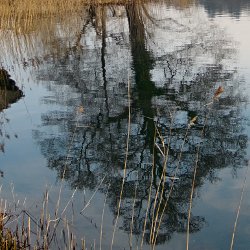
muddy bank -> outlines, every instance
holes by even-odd
[[[4,69],[0,69],[0,111],[7,108],[12,104],[16,102],[22,97],[24,96],[23,91],[18,88],[18,86],[16,86],[16,82],[12,79],[11,78],[8,72]]]

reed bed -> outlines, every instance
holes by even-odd
[[[84,249],[84,240],[81,241],[81,246],[77,245],[76,238],[72,230],[71,223],[63,214],[63,211],[59,216],[52,212],[50,212],[49,203],[49,192],[46,190],[41,205],[37,208],[41,211],[35,216],[29,211],[25,209],[19,204],[1,200],[0,215],[0,249],[4,250],[7,249],[52,249],[64,246],[68,249]]]
[[[68,43],[73,47],[77,47],[77,41],[81,38],[84,25],[83,20],[88,19],[92,8],[96,9],[95,15],[97,26],[101,24],[103,9],[110,6],[124,6],[131,4],[139,6],[144,10],[146,10],[145,4],[156,2],[151,0],[96,0],[92,1],[88,0],[72,0],[58,1],[46,0],[41,2],[37,0],[0,0],[0,37],[1,39],[0,48],[2,59],[10,60],[10,55],[14,58],[14,62],[8,63],[14,65],[16,62],[26,67],[30,65],[36,66],[40,64],[44,57],[48,57],[62,52],[67,46],[62,47],[58,38],[58,32],[62,32],[67,35]],[[194,0],[157,0],[157,2],[163,2],[177,7],[184,8],[194,4]]]
[[[73,13],[80,12],[84,6],[93,5],[105,5],[110,4],[114,5],[121,4],[128,4],[132,2],[135,2],[139,4],[144,2],[148,2],[150,1],[140,0],[133,1],[129,0],[92,0],[94,1],[86,0],[67,0],[63,1],[57,0],[47,0],[43,1],[35,0],[0,0],[0,11],[1,21],[5,21],[7,20],[12,21],[15,19],[16,22],[25,23],[31,22],[34,18],[40,18],[43,16],[48,16],[61,15],[65,13]]]
[[[58,0],[47,0],[43,1],[35,0],[0,0],[0,29],[14,27],[18,32],[21,28],[30,26],[35,20],[42,20],[40,18],[52,16],[50,17],[60,16],[63,20],[64,16],[63,15],[67,13],[71,13],[74,15],[77,13],[81,13],[84,7],[92,5],[92,6],[111,5],[124,5],[128,4],[135,3],[139,5],[151,2],[156,2],[151,0],[66,0],[62,1]],[[188,7],[196,1],[193,0],[167,0],[168,3],[177,7],[184,8]],[[158,0],[159,2],[163,0]]]

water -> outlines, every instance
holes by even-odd
[[[81,15],[67,16],[61,21],[44,18],[38,29],[33,29],[30,33],[15,35],[8,31],[1,31],[2,66],[8,71],[25,96],[1,112],[1,144],[5,148],[1,154],[2,197],[25,208],[37,217],[37,205],[42,204],[42,193],[49,189],[51,208],[56,207],[62,176],[64,176],[60,210],[62,218],[66,213],[71,218],[73,210],[74,218],[73,229],[78,238],[85,237],[88,246],[93,245],[99,246],[103,208],[106,203],[104,218],[102,248],[110,248],[123,174],[124,164],[126,160],[126,172],[120,212],[113,249],[129,249],[131,217],[133,213],[133,250],[141,244],[142,234],[146,213],[147,219],[143,249],[150,249],[150,229],[158,206],[160,213],[164,210],[156,245],[156,249],[185,249],[188,215],[194,170],[197,166],[190,224],[190,249],[226,249],[230,247],[233,229],[245,176],[247,180],[234,243],[235,249],[248,249],[250,245],[249,228],[249,192],[247,167],[249,158],[248,136],[250,132],[249,125],[249,88],[250,70],[248,61],[250,56],[248,27],[250,23],[249,1],[201,1],[197,3],[152,3],[141,6],[134,4],[115,6],[92,6],[83,10]],[[168,153],[166,180],[159,186],[164,165],[163,142]],[[152,198],[164,184],[161,205]],[[128,122],[129,112],[131,116],[128,153],[126,155],[126,143],[128,136]],[[218,87],[223,87],[224,91],[219,98],[213,98]],[[9,38],[20,45],[18,51],[14,51]],[[168,195],[175,175],[174,188],[168,201]],[[189,128],[188,123],[197,116],[195,124]],[[149,209],[147,207],[150,190],[151,194]]]

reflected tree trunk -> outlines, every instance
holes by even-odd
[[[151,53],[147,50],[146,45],[146,41],[145,26],[142,17],[142,9],[136,3],[126,5],[126,10],[129,27],[129,31],[131,46],[131,51],[133,62],[133,67],[135,79],[136,86],[137,98],[132,98],[135,100],[133,105],[140,109],[144,118],[144,122],[141,131],[142,134],[145,134],[145,148],[148,148],[153,154],[155,131],[155,126],[154,117],[156,114],[156,112],[152,106],[152,98],[157,95],[161,95],[162,90],[157,88],[151,78],[150,70],[153,70],[154,61]],[[154,158],[154,165],[159,161],[157,154]],[[156,178],[156,171],[153,176]],[[156,179],[154,181],[156,184]]]

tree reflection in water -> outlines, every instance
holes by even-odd
[[[158,22],[144,6],[132,3],[124,6],[91,6],[86,10],[88,14],[82,30],[77,36],[75,44],[45,68],[40,74],[40,80],[46,75],[53,83],[50,87],[55,93],[54,97],[45,99],[48,104],[56,103],[65,109],[48,112],[42,115],[44,131],[34,131],[34,136],[48,162],[48,167],[58,172],[58,178],[64,177],[73,188],[94,190],[105,176],[105,180],[100,190],[105,193],[109,188],[108,205],[116,216],[119,198],[126,147],[128,112],[127,89],[128,77],[131,73],[131,133],[129,145],[128,163],[121,208],[122,229],[130,233],[131,214],[134,213],[133,234],[140,236],[143,230],[146,213],[147,215],[145,238],[149,244],[151,240],[150,233],[156,209],[161,212],[166,202],[172,181],[168,178],[162,182],[161,177],[164,167],[164,159],[155,144],[161,145],[162,139],[169,152],[166,171],[166,176],[173,176],[178,165],[177,177],[163,217],[161,229],[156,243],[160,244],[170,239],[174,232],[186,232],[188,210],[197,146],[201,145],[195,187],[195,196],[206,180],[217,181],[216,173],[219,169],[230,168],[235,169],[245,164],[245,153],[247,137],[242,128],[241,104],[244,100],[243,96],[237,92],[237,72],[224,67],[234,52],[225,38],[219,38],[217,27],[208,27],[202,32],[171,18],[163,18]],[[150,42],[157,43],[156,33],[177,37],[180,33],[187,37],[179,47],[159,42],[160,49],[155,50],[150,47]],[[198,231],[205,225],[205,217],[192,215],[190,223],[190,232]],[[211,101],[218,84],[223,85],[226,90],[222,97],[211,106],[205,105]],[[198,117],[197,123],[187,132],[189,122],[194,116]],[[146,210],[150,189],[151,195],[148,214]],[[58,132],[48,133],[48,128],[56,127]],[[205,56],[210,63],[198,61]],[[77,107],[83,107],[84,112],[76,112]],[[163,190],[156,198],[159,185]],[[205,124],[204,138],[200,135]],[[182,154],[180,165],[177,159]],[[117,26],[118,21],[124,25]],[[155,138],[156,130],[160,132]],[[207,121],[209,107],[211,107]],[[131,67],[130,74],[127,68]]]

